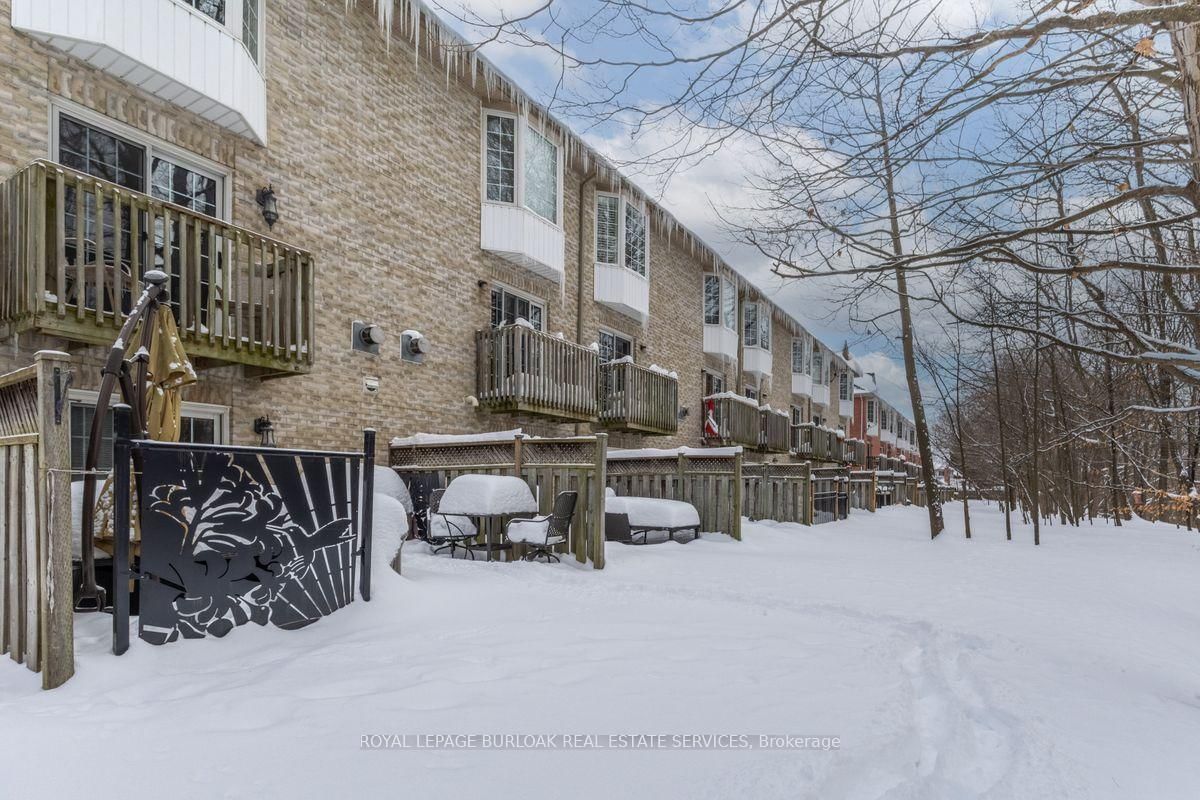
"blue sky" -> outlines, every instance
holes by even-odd
[[[846,341],[865,371],[875,373],[880,394],[907,413],[910,407],[894,320],[882,322],[887,330],[871,331],[851,320],[850,312],[836,300],[846,285],[829,278],[784,281],[770,272],[769,263],[762,255],[734,241],[720,218],[740,206],[750,205],[747,179],[759,157],[752,142],[733,141],[714,154],[687,161],[666,180],[633,163],[625,172],[681,220],[828,345],[838,350]],[[598,149],[619,161],[630,161],[629,154],[652,151],[670,141],[668,131],[645,130],[633,141],[626,130],[611,123],[593,127],[565,112],[554,99],[564,93],[558,59],[549,49],[524,47],[499,41],[484,47],[486,56],[523,87],[536,101],[549,105]],[[452,26],[475,40],[479,34],[453,16],[476,14],[490,20],[527,13],[541,5],[542,0],[437,0],[431,4]],[[681,28],[665,32],[674,48],[705,48],[728,33],[717,27]],[[624,95],[630,102],[651,103],[665,96],[674,75],[668,71],[656,72],[652,79],[638,80]],[[620,35],[605,39],[605,57],[645,59],[646,50],[623,45]],[[576,0],[555,7],[566,13],[585,13],[593,4]],[[894,299],[880,296],[876,306],[859,312],[872,316],[881,309],[894,306]],[[969,1],[950,6],[974,18]],[[988,14],[1003,0],[983,1]],[[926,405],[933,411],[929,395],[933,385],[926,385]],[[573,77],[568,74],[565,92],[571,92]]]

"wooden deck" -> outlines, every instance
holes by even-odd
[[[492,411],[535,414],[559,419],[586,422],[598,422],[600,418],[598,395],[599,358],[595,351],[522,325],[508,325],[495,329],[481,330],[476,333],[476,395],[481,407]]]
[[[678,428],[678,380],[673,377],[629,362],[616,362],[599,365],[600,395],[600,424],[609,429],[666,435],[675,433]]]
[[[168,289],[185,350],[200,363],[248,365],[264,376],[308,372],[314,360],[314,260],[309,252],[236,226],[43,160],[30,164],[0,185],[0,338],[26,331],[36,331],[84,344],[111,344],[126,314],[136,301],[144,272],[155,268],[169,275]]]
[[[704,401],[705,411],[701,421],[705,442],[710,445],[728,446],[739,445],[751,448],[759,448],[762,431],[762,413],[756,405],[727,396],[713,398],[713,415],[717,424],[718,434],[714,436],[706,430],[707,426],[706,420],[708,400]]]

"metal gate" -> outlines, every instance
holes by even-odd
[[[128,438],[127,410],[118,408],[114,490],[115,497],[129,497],[131,461],[138,472],[137,500],[140,513],[140,561],[136,575],[129,571],[128,537],[116,535],[114,587],[127,587],[130,576],[140,581],[138,636],[154,645],[185,638],[222,637],[235,627],[249,623],[292,629],[308,625],[354,601],[356,574],[363,599],[370,600],[370,542],[374,431],[365,431],[363,452],[322,452],[272,448],[168,443]],[[121,654],[128,646],[129,592],[117,591],[114,598],[114,652]],[[128,504],[116,502],[115,530],[128,530]]]

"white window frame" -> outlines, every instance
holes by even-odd
[[[712,327],[721,327],[734,332],[741,338],[742,333],[738,328],[738,319],[736,289],[735,283],[719,273],[713,272],[703,273],[705,282],[710,277],[717,279],[720,287],[718,313],[718,325]],[[725,315],[727,298],[733,298],[733,320],[728,320]],[[701,314],[703,324],[712,325],[704,321],[703,294],[702,297]],[[649,253],[647,249],[647,261],[649,261]]]
[[[761,301],[744,303],[743,310],[742,331],[744,336],[746,325],[746,311],[752,306],[756,307],[755,342],[746,341],[744,346],[759,349],[770,353],[773,337],[770,329],[771,321],[771,313],[768,304]],[[766,318],[768,329],[766,347],[762,345],[763,336],[764,318]]]
[[[60,141],[60,120],[64,115],[142,147],[145,152],[143,168],[145,183],[143,194],[153,197],[151,166],[156,156],[217,181],[217,204],[218,218],[228,223],[232,218],[232,180],[231,171],[215,162],[162,141],[130,126],[69,101],[56,98],[50,105],[50,115],[49,160],[61,164],[59,153]]]
[[[543,129],[537,130],[528,117],[523,117],[513,112],[486,107],[482,107],[480,118],[480,199],[485,204],[520,208],[559,230],[563,230],[564,186],[564,164],[563,143]],[[555,147],[557,159],[557,175],[556,222],[546,219],[528,207],[525,202],[525,161],[526,133],[527,129],[534,129]],[[514,200],[510,202],[487,199],[487,120],[489,116],[505,117],[514,120]]]
[[[601,335],[606,335],[629,342],[630,357],[636,362],[636,343],[634,337],[629,336],[611,328],[600,326],[597,333]],[[609,362],[601,362],[604,363],[611,363]]]
[[[231,411],[230,406],[189,401],[182,401],[181,406],[181,416],[214,420],[214,435],[217,444],[229,444],[231,440],[230,415]],[[95,390],[72,389],[68,390],[68,402],[96,406],[99,398],[99,392]],[[118,394],[113,394],[110,399],[110,410],[115,404],[123,402]]]
[[[500,282],[492,281],[488,288],[488,302],[487,306],[490,326],[491,304],[491,292],[499,290],[506,294],[515,296],[526,301],[532,306],[536,306],[542,310],[542,326],[539,332],[544,333],[548,331],[548,304],[544,300],[529,293]]]
[[[597,190],[595,194],[596,200],[593,204],[593,252],[597,263],[613,267],[622,267],[639,276],[648,280],[650,269],[650,236],[649,215],[645,208],[639,208],[624,196],[617,193]],[[602,197],[616,199],[618,203],[617,258],[616,263],[600,261],[598,244],[599,222],[598,218],[600,205],[598,200]],[[644,255],[644,274],[630,268],[626,263],[626,250],[628,233],[626,222],[628,211],[631,207],[642,216],[645,234]]]
[[[725,375],[709,369],[702,369],[702,386],[708,381],[704,381],[704,376],[710,377],[715,381],[719,381],[721,388],[716,393],[723,393],[726,389]],[[706,391],[706,395],[711,394]]]
[[[807,349],[808,345],[807,338],[803,336],[794,336],[792,339],[792,370],[793,374],[797,374],[806,375],[809,364],[807,356]],[[796,365],[797,345],[800,345],[800,370],[797,372]]]

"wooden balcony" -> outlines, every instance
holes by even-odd
[[[655,434],[674,434],[678,428],[678,382],[674,377],[627,362],[616,362],[599,365],[600,409],[600,424],[606,428]]]
[[[753,448],[759,447],[761,432],[761,412],[756,404],[726,395],[705,398],[705,418],[702,422],[705,440],[710,444],[724,446],[741,445]],[[713,404],[712,415],[716,424],[717,434],[713,436],[707,423],[709,401]]]
[[[481,407],[492,411],[533,414],[566,420],[598,422],[600,409],[597,396],[599,361],[595,351],[521,325],[510,325],[476,332],[476,395]]]
[[[84,344],[111,345],[124,317],[136,301],[144,271],[156,269],[168,274],[169,303],[175,314],[184,348],[198,365],[244,364],[261,376],[308,372],[314,359],[314,262],[310,253],[224,222],[46,161],[35,161],[0,185],[0,338],[31,330]]]
[[[819,427],[812,423],[805,423],[791,428],[791,449],[794,454],[802,458],[825,462],[841,462],[843,458],[842,440],[839,439],[836,432],[823,427]]]
[[[767,452],[782,453],[788,453],[790,449],[789,435],[790,431],[790,421],[788,416],[769,409],[760,409],[761,424],[760,447]]]
[[[856,439],[845,439],[843,443],[845,454],[843,459],[846,463],[855,465],[866,466],[866,455],[867,447],[864,441]]]

